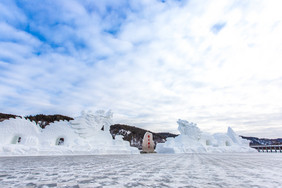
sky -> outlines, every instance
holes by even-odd
[[[282,137],[282,13],[280,0],[229,0],[208,1],[198,0],[110,0],[97,1],[61,0],[38,1],[34,0],[0,0],[0,112],[22,115],[39,114],[61,114],[76,117],[83,110],[87,110],[112,109],[115,123],[128,124],[157,132],[166,131],[177,133],[177,120],[182,119],[196,123],[201,130],[209,132],[225,132],[229,126],[240,135],[274,138]]]

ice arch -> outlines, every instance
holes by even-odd
[[[212,141],[210,140],[206,140],[206,146],[211,146],[212,145]]]
[[[12,144],[16,144],[21,143],[22,139],[22,136],[20,135],[15,135],[12,140],[11,143]]]
[[[54,145],[64,145],[65,140],[64,137],[58,137],[56,140],[56,144]]]

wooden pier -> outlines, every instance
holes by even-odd
[[[259,151],[257,152],[277,152],[275,153],[279,152],[282,153],[282,145],[251,145],[250,147],[254,148],[255,149]]]

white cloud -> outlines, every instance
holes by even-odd
[[[35,1],[22,7],[14,6],[1,14],[0,28],[4,28],[0,40],[0,103],[2,112],[23,114],[38,113],[63,113],[67,115],[77,115],[81,109],[111,108],[115,113],[116,121],[120,123],[128,123],[156,131],[176,131],[176,119],[181,118],[196,122],[202,130],[217,131],[224,131],[228,125],[245,135],[256,134],[263,136],[263,130],[271,129],[266,136],[279,137],[279,127],[282,122],[279,115],[282,111],[281,95],[282,91],[281,84],[282,77],[281,70],[282,31],[281,12],[279,8],[280,1],[244,1],[244,3],[220,1],[215,2],[195,1],[179,2],[170,0],[165,3],[158,1],[136,1],[127,3],[106,1],[96,3],[90,2],[71,1],[66,4],[62,1],[41,5],[37,11]],[[24,16],[19,22],[23,25],[30,25],[32,32],[24,27],[19,27],[17,23],[6,21],[11,19],[11,11]],[[5,6],[0,3],[0,9]]]

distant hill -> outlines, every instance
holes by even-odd
[[[21,117],[16,115],[10,114],[0,113],[0,122],[1,122],[7,119],[14,118],[19,117]]]
[[[250,146],[255,145],[281,145],[282,143],[282,138],[272,139],[262,138],[252,137],[240,136],[244,139],[246,139],[250,141]]]
[[[57,114],[53,115],[47,115],[40,114],[36,115],[31,115],[23,117],[26,119],[30,119],[28,120],[33,121],[37,124],[42,128],[44,129],[46,126],[53,122],[62,120],[62,121],[66,120],[69,121],[74,119],[71,117],[66,116]],[[21,116],[9,114],[0,113],[0,122],[11,118],[21,117]]]
[[[144,136],[146,132],[149,132],[153,134],[153,138],[156,146],[157,143],[163,143],[166,141],[167,137],[174,137],[178,136],[176,134],[166,133],[155,133],[151,131],[147,130],[132,126],[119,124],[115,124],[110,127],[110,131],[114,139],[116,135],[121,135],[123,136],[123,140],[129,141],[131,146],[136,147],[139,149],[142,149],[142,141]]]
[[[67,120],[65,121],[75,120],[71,117],[70,117],[62,115],[57,114],[53,115],[47,115],[39,114],[37,115],[33,115],[35,116],[29,115],[31,116],[25,116],[25,119],[30,119],[28,120],[34,121],[42,128],[44,128],[51,123],[55,122],[56,121],[62,121],[60,120],[64,121]]]

